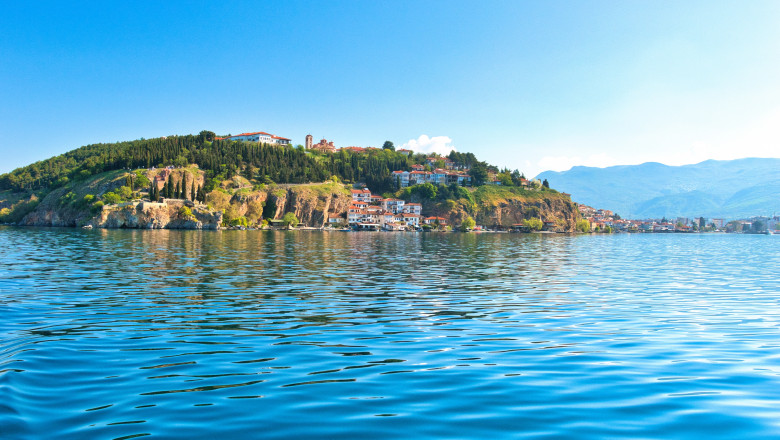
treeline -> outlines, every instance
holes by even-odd
[[[29,165],[0,176],[0,190],[31,191],[46,191],[64,186],[69,182],[81,180],[100,173],[113,170],[172,166],[181,167],[196,163],[206,174],[206,191],[213,189],[216,181],[228,179],[237,174],[260,183],[304,183],[325,181],[335,176],[345,182],[363,182],[374,191],[380,193],[397,190],[398,183],[392,176],[393,171],[410,169],[411,164],[426,164],[426,155],[420,154],[407,156],[389,149],[371,149],[364,153],[354,153],[346,150],[330,153],[307,151],[301,147],[281,146],[215,139],[215,133],[205,130],[196,135],[172,136],[106,144],[95,144],[82,147],[58,156]],[[473,154],[452,151],[447,157],[459,168],[471,168],[472,180],[477,185],[485,183],[489,170],[496,168],[478,160]]]
[[[175,136],[110,144],[97,144],[85,146],[61,155],[17,169],[0,177],[0,189],[21,190],[49,190],[60,187],[74,180],[80,180],[109,170],[161,167],[172,165],[180,168],[195,162],[205,172],[208,180],[229,178],[238,173],[245,177],[269,183],[300,183],[324,181],[335,175],[345,182],[363,182],[379,191],[391,190],[393,184],[392,171],[408,168],[412,160],[402,154],[387,150],[373,150],[368,153],[353,153],[342,150],[332,154],[319,154],[298,148],[220,140],[214,140],[213,132],[204,131],[197,135]]]

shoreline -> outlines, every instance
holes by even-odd
[[[115,228],[64,226],[30,225],[0,224],[0,228],[25,228],[91,230],[126,230],[149,231],[159,230],[180,231],[207,231],[211,232],[236,231],[292,232],[297,231],[337,232],[354,233],[358,232],[371,233],[435,233],[482,234],[540,235],[592,235],[596,236],[627,235],[702,235],[706,234],[741,235],[780,235],[776,233],[731,233],[723,231],[689,232],[677,232],[673,231],[665,232],[619,231],[610,233],[596,232],[585,232],[575,231],[571,232],[539,231],[524,232],[504,230],[491,230],[469,231],[449,230],[427,231],[421,230],[417,231],[398,231],[378,230],[374,231],[362,230],[356,230],[349,228],[306,227],[286,228],[243,228],[229,227],[207,228]]]

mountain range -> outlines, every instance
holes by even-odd
[[[643,219],[650,218],[699,217],[732,219],[780,213],[780,158],[745,158],[733,160],[708,160],[697,164],[678,166],[670,166],[655,162],[602,168],[578,166],[562,172],[546,171],[538,175],[537,179],[547,179],[551,187],[572,195],[572,200],[592,207],[612,210],[625,218]]]

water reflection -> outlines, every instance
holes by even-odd
[[[182,425],[209,436],[243,437],[262,428],[263,437],[397,437],[400,431],[418,437],[484,437],[492,435],[523,437],[772,437],[777,431],[780,307],[780,260],[772,237],[700,236],[575,236],[227,231],[133,231],[1,228],[0,233],[0,332],[4,335],[0,363],[2,437],[84,437],[183,436]]]

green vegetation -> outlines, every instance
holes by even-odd
[[[251,180],[266,183],[295,183],[322,182],[334,176],[345,182],[363,182],[377,191],[391,190],[393,184],[391,176],[392,171],[406,169],[413,163],[424,161],[424,156],[410,158],[391,149],[373,149],[366,153],[353,153],[343,150],[333,153],[319,153],[294,148],[244,142],[217,140],[210,142],[205,139],[213,138],[213,133],[205,131],[197,135],[175,136],[110,144],[97,144],[85,146],[61,155],[17,169],[0,177],[0,189],[49,191],[63,186],[69,182],[83,179],[110,170],[147,168],[168,166],[183,167],[196,163],[206,174],[207,179],[223,180],[237,174]],[[134,179],[131,187],[145,188],[150,185],[137,173],[138,178]],[[171,188],[171,192],[180,196],[182,189]]]
[[[249,225],[248,220],[243,216],[238,216],[229,220],[228,225],[231,226],[237,226],[248,227]]]
[[[575,229],[580,232],[589,232],[591,227],[589,221],[585,219],[581,219],[577,221]]]
[[[299,223],[299,221],[295,214],[291,212],[288,212],[283,216],[282,221],[283,225],[288,228],[292,227],[296,227]]]
[[[518,170],[499,169],[477,159],[472,153],[452,152],[447,156],[398,153],[392,141],[386,141],[381,148],[369,148],[362,152],[340,150],[332,154],[285,146],[218,140],[213,132],[204,131],[200,134],[85,146],[61,155],[20,168],[0,176],[0,194],[14,194],[0,199],[0,221],[15,222],[34,209],[40,201],[45,201],[45,209],[58,208],[69,210],[70,217],[98,213],[103,207],[142,198],[157,201],[163,198],[184,199],[206,203],[209,208],[223,212],[223,225],[261,225],[264,219],[275,218],[286,197],[325,197],[342,193],[349,195],[348,189],[352,183],[365,183],[374,193],[425,204],[425,214],[456,218],[468,215],[481,219],[487,210],[504,203],[530,202],[534,204],[557,193],[538,182],[538,190],[528,189],[528,183]],[[451,163],[457,169],[470,167],[475,186],[421,184],[399,189],[400,181],[393,177],[392,171],[411,169],[415,165],[442,167]],[[538,207],[525,207],[536,211],[523,213],[522,217],[539,216]],[[494,177],[501,185],[484,185]]]
[[[535,231],[541,231],[543,227],[543,223],[540,219],[536,218],[529,218],[531,219],[527,219],[523,220],[523,225],[529,228],[530,230]]]
[[[461,229],[464,231],[468,231],[472,229],[476,226],[476,221],[471,217],[469,216],[465,218],[461,224]]]
[[[35,195],[30,195],[29,198],[16,201],[13,203],[11,207],[7,207],[0,209],[0,223],[15,223],[21,220],[26,215],[37,207],[40,201]]]
[[[192,211],[189,207],[185,206],[183,206],[179,209],[178,213],[179,217],[186,220],[194,220],[195,218]]]

